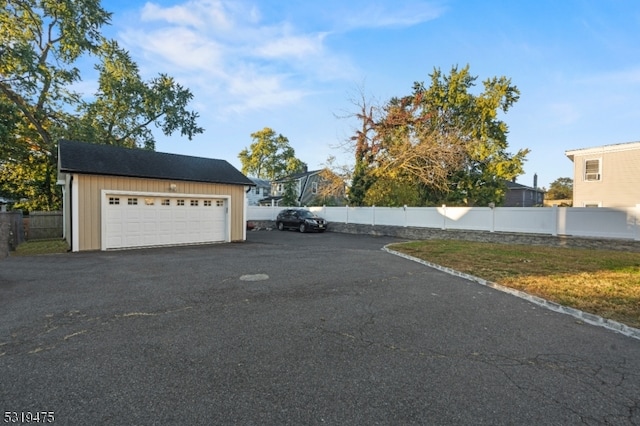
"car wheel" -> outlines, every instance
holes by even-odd
[[[299,231],[302,233],[305,233],[306,229],[306,227],[304,223],[300,223],[299,227]]]
[[[284,229],[284,224],[282,222],[278,222],[277,224],[277,228],[281,231],[285,230]]]

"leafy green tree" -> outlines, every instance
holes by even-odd
[[[376,165],[366,173],[385,182],[384,188],[412,188],[415,197],[405,193],[387,192],[389,197],[381,199],[378,184],[378,194],[367,195],[369,202],[375,199],[386,205],[414,202],[419,205],[437,205],[443,203],[458,205],[486,205],[492,202],[498,204],[503,200],[505,192],[504,180],[510,180],[523,172],[523,166],[528,150],[521,150],[514,154],[507,153],[507,140],[508,128],[505,122],[498,119],[498,113],[505,113],[519,98],[519,90],[505,77],[488,79],[483,82],[484,91],[478,95],[471,93],[477,77],[471,76],[468,65],[461,70],[454,66],[448,76],[436,68],[432,74],[429,86],[416,82],[410,95],[391,99],[383,109],[382,117],[375,121],[373,128],[375,132],[373,151],[374,159],[368,163]]]
[[[3,175],[4,169],[3,164],[10,162],[14,163],[24,159],[28,156],[29,152],[27,144],[18,143],[18,138],[14,135],[23,133],[29,129],[20,129],[21,120],[19,109],[0,92],[0,182],[4,182],[5,178]],[[0,196],[15,198],[9,188],[5,188],[0,184]]]
[[[550,200],[564,200],[573,198],[573,179],[566,177],[562,177],[557,179],[551,183],[549,189],[546,193],[546,198]]]
[[[253,141],[250,147],[242,150],[238,156],[241,162],[243,174],[263,179],[272,180],[276,180],[282,178],[291,174],[303,172],[306,168],[306,164],[295,157],[295,150],[291,147],[287,138],[281,134],[278,134],[270,128],[267,127],[257,132],[250,134]]]
[[[3,195],[16,200],[15,208],[19,208],[28,211],[38,210],[49,202],[47,194],[56,194],[56,181],[50,178],[47,172],[49,166],[47,158],[37,153],[30,153],[19,163],[0,168],[0,179],[3,183]],[[56,197],[55,201],[60,201]]]
[[[414,206],[421,205],[420,188],[418,184],[414,178],[409,176],[394,176],[387,174],[383,174],[376,179],[367,193],[364,201],[364,205],[373,205],[389,207],[401,207],[405,205]]]
[[[198,113],[185,109],[193,97],[191,92],[175,82],[173,78],[162,74],[148,82],[144,82],[139,75],[138,67],[127,52],[121,49],[115,41],[106,41],[102,47],[103,62],[95,67],[99,72],[99,88],[94,101],[80,104],[79,109],[81,116],[70,131],[72,139],[95,141],[106,144],[130,147],[141,147],[147,149],[155,149],[155,140],[149,125],[153,123],[166,135],[179,131],[190,139],[195,135],[204,131],[197,124]]]
[[[1,191],[23,191],[17,197],[28,199],[32,208],[47,210],[59,208],[60,203],[59,190],[56,186],[57,141],[62,138],[75,138],[94,143],[112,143],[128,146],[153,147],[153,139],[146,126],[154,124],[167,134],[178,130],[189,137],[203,130],[194,124],[197,115],[185,110],[186,103],[191,99],[191,94],[164,75],[149,83],[140,82],[136,67],[125,52],[103,37],[100,31],[101,27],[110,23],[111,15],[95,0],[32,0],[18,1],[0,0],[0,109],[11,108],[13,131],[0,135],[4,146],[0,151]],[[93,103],[82,103],[82,94],[73,91],[72,86],[82,79],[76,62],[91,57],[101,59],[100,72],[100,88]],[[38,164],[34,169],[37,175],[26,183],[30,189],[20,187],[24,183],[11,181],[24,174],[21,169],[32,167]]]
[[[91,0],[46,0],[16,1],[0,0],[0,85],[3,102],[9,102],[19,110],[22,127],[30,129],[29,136],[16,135],[13,144],[24,143],[32,153],[27,158],[49,159],[38,169],[43,175],[43,184],[36,189],[43,190],[42,207],[47,210],[57,207],[59,199],[51,184],[54,179],[56,166],[55,155],[57,139],[63,135],[62,131],[66,117],[65,108],[79,100],[79,95],[69,90],[70,86],[80,79],[79,70],[73,65],[82,55],[96,53],[101,42],[100,27],[109,22],[111,15],[99,6],[98,2]],[[3,161],[2,169],[27,167],[28,163],[20,164],[20,158],[10,158],[9,162]],[[11,176],[20,176],[20,173],[3,173],[3,180]]]
[[[17,133],[20,122],[20,113],[16,106],[11,102],[2,94],[0,94],[0,158],[15,158],[22,147],[18,144],[16,142],[15,134]]]
[[[295,186],[295,180],[288,180],[284,182],[284,189],[283,196],[280,202],[280,205],[285,206],[294,206],[298,205],[297,199],[298,195]]]

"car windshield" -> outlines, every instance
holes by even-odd
[[[312,212],[308,211],[299,211],[299,217],[304,218],[317,218],[318,216]]]

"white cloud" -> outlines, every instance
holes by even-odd
[[[192,30],[182,27],[169,27],[153,31],[131,30],[121,34],[126,46],[132,46],[137,52],[144,52],[145,57],[165,66],[169,65],[173,70],[180,69],[200,72],[204,70],[216,69],[223,61],[223,47],[214,40],[203,37]]]
[[[292,36],[285,36],[269,40],[261,45],[256,49],[256,53],[261,56],[268,58],[286,58],[291,57],[298,58],[302,58],[321,54],[323,50],[323,35],[313,35],[309,36],[301,35],[296,35]]]
[[[274,90],[268,83],[266,86],[254,83],[250,86],[258,90],[250,92],[247,97],[243,99],[237,98],[239,101],[228,105],[225,109],[221,111],[223,114],[231,112],[232,113],[241,114],[251,110],[266,110],[271,108],[293,104],[297,102],[305,96],[304,92],[295,89],[283,90]]]
[[[148,22],[158,21],[176,25],[187,26],[202,29],[212,25],[218,28],[230,29],[233,25],[229,18],[221,1],[211,0],[193,0],[180,5],[164,8],[154,3],[146,3],[142,9],[141,14],[141,21]]]
[[[393,4],[393,8],[386,7],[379,3],[375,2],[368,2],[357,12],[351,11],[351,13],[344,15],[344,22],[348,28],[370,28],[393,27],[406,27],[419,24],[436,19],[445,12],[445,8],[433,2],[415,1],[410,2],[397,2]]]
[[[184,3],[166,7],[147,2],[140,12],[141,19],[136,26],[124,29],[120,34],[123,45],[134,54],[142,69],[146,71],[155,68],[160,72],[167,72],[181,81],[197,95],[205,94],[215,101],[222,115],[230,111],[238,113],[297,103],[312,91],[307,87],[314,82],[349,78],[353,67],[349,59],[329,51],[324,43],[328,33],[306,32],[296,27],[293,21],[266,21],[257,5],[231,0],[190,0]]]

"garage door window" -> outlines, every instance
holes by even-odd
[[[176,205],[179,206],[184,206],[184,201],[183,199],[179,199],[176,201]]]
[[[145,198],[145,205],[151,206],[155,205],[155,199],[151,198]]]
[[[112,205],[118,205],[120,204],[120,200],[119,197],[109,197],[109,204]]]
[[[223,207],[224,205],[224,201],[222,200],[216,200],[216,206],[219,207]]]
[[[136,198],[128,198],[128,205],[137,205],[138,203],[138,199]]]
[[[170,206],[170,200],[168,199],[164,199],[161,201],[161,205],[164,206]]]
[[[212,201],[210,200],[204,200],[203,202],[205,207],[211,207],[212,205]]]
[[[193,206],[198,206],[199,202],[198,204],[198,200],[190,200],[190,205]]]

